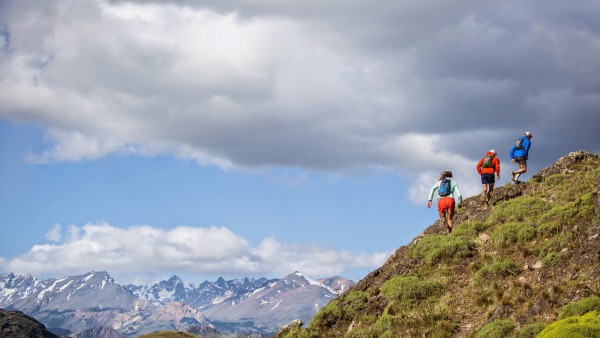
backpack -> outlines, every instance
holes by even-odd
[[[521,137],[516,141],[515,146],[515,150],[521,150],[525,149],[524,145],[523,144],[523,137]]]
[[[442,197],[445,197],[451,195],[451,180],[445,177],[446,178],[443,178],[440,184],[440,186],[438,190],[438,194]]]
[[[495,168],[495,167],[492,160],[493,160],[493,156],[486,156],[486,157],[483,162],[482,167],[485,168]]]

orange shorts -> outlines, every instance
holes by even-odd
[[[447,211],[452,212],[455,210],[455,202],[454,198],[450,197],[443,197],[438,200],[438,208],[439,212],[443,212]]]

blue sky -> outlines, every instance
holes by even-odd
[[[443,169],[452,169],[465,197],[478,193],[480,185],[474,165],[491,148],[497,149],[503,170],[500,185],[509,181],[508,149],[527,129],[534,134],[527,177],[573,150],[600,151],[600,71],[600,2],[547,1],[543,9],[534,1],[380,1],[377,6],[360,1],[307,2],[301,1],[274,2],[93,0],[85,2],[0,0],[0,187],[0,271],[57,277],[105,269],[120,282],[149,282],[177,274],[191,281],[246,277],[281,277],[297,270],[313,278],[341,275],[357,280],[383,264],[388,256],[436,220],[436,211],[425,207],[427,191]]]

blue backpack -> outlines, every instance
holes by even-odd
[[[450,179],[445,177],[446,178],[443,178],[440,184],[440,186],[438,190],[438,194],[442,197],[446,197],[450,195],[451,195],[451,181]]]

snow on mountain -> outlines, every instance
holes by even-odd
[[[0,275],[0,307],[19,310],[33,316],[48,327],[61,328],[76,332],[93,327],[109,327],[124,335],[133,335],[162,329],[217,328],[224,333],[242,332],[271,333],[293,320],[298,319],[308,322],[319,309],[348,288],[354,282],[340,277],[331,277],[316,281],[297,271],[281,279],[251,278],[228,280],[220,278],[213,282],[206,281],[197,286],[184,282],[177,276],[147,286],[119,285],[105,272],[91,272],[87,274],[56,279],[39,280],[29,275]]]
[[[165,329],[181,329],[193,326],[211,326],[210,322],[198,311],[182,303],[172,302],[163,307],[158,307],[146,300],[141,300],[125,288],[118,284],[105,272],[91,272],[83,275],[69,276],[59,279],[39,280],[28,275],[14,275],[0,276],[0,303],[5,309],[22,311],[35,318],[50,328],[62,328],[73,332],[77,332],[94,327],[110,327],[125,335],[131,335]]]
[[[204,309],[203,313],[219,328],[219,323],[236,323],[240,325],[250,323],[257,327],[261,327],[267,330],[276,330],[280,327],[291,322],[292,320],[299,319],[305,322],[309,322],[316,312],[331,300],[340,294],[327,285],[309,278],[297,271],[279,280],[271,280],[262,287],[254,290],[253,292],[242,297],[238,295],[234,301],[227,299]]]

